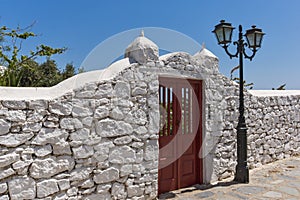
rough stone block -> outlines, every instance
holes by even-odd
[[[107,193],[96,194],[92,194],[88,196],[84,197],[84,200],[101,200],[99,199],[103,200],[101,199],[106,200],[110,200],[112,199],[110,193],[106,192]]]
[[[19,160],[20,159],[20,155],[15,153],[11,153],[9,154],[8,154],[0,156],[0,165],[1,169],[3,167],[5,167]]]
[[[66,116],[64,115],[70,115],[72,111],[72,103],[70,102],[57,101],[53,101],[49,103],[49,111],[54,114]]]
[[[89,178],[93,170],[93,168],[89,167],[81,167],[83,168],[78,168],[74,169],[71,173],[70,180],[73,181],[81,181]]]
[[[70,180],[68,179],[62,179],[57,181],[59,188],[61,191],[66,190],[70,188]]]
[[[136,161],[136,155],[135,150],[127,146],[122,146],[120,147],[114,147],[116,148],[112,150],[109,155],[109,161],[112,163],[120,164],[133,163]]]
[[[35,199],[36,195],[36,185],[35,180],[29,177],[25,176],[21,176],[19,177],[15,177],[11,180],[8,182],[9,194],[11,198],[11,200],[30,199]]]
[[[83,128],[71,133],[70,135],[70,139],[76,141],[83,141],[89,138],[90,134],[90,130],[86,128]]]
[[[130,136],[125,136],[117,138],[114,140],[114,144],[119,145],[124,145],[129,143],[133,140],[132,139]]]
[[[81,146],[76,148],[72,148],[73,152],[75,158],[80,159],[87,158],[93,155],[94,154],[94,150],[93,147],[85,145],[83,145]]]
[[[7,195],[2,195],[1,197],[0,195],[0,200],[10,200],[9,196]]]
[[[42,146],[36,147],[34,149],[34,154],[39,157],[43,157],[48,155],[52,153],[52,146],[49,144],[47,144]]]
[[[76,118],[64,118],[60,120],[60,127],[64,129],[71,130],[73,130],[83,128],[83,126],[80,120]]]
[[[100,172],[101,173],[95,174],[93,179],[97,184],[108,183],[116,180],[119,179],[119,170],[113,167],[111,167],[107,169]]]
[[[94,118],[98,119],[102,119],[108,117],[109,115],[109,108],[106,106],[99,106],[99,107],[95,109]]]
[[[7,178],[15,174],[15,171],[11,168],[10,168],[3,170],[3,168],[0,172],[0,180]]]
[[[158,158],[158,150],[159,152],[158,141],[156,140],[148,140],[146,143],[146,145],[144,154],[144,158],[146,161],[157,160]]]
[[[96,132],[99,136],[104,137],[113,137],[126,135],[130,135],[133,131],[133,129],[131,125],[122,121],[116,121],[109,119],[103,119],[105,120],[100,120],[96,125]]]
[[[31,100],[33,101],[29,101],[29,109],[38,110],[43,110],[48,108],[48,102],[45,100]]]
[[[8,133],[11,127],[11,123],[6,121],[7,120],[1,119],[0,120],[0,135],[4,135],[4,134]]]
[[[93,110],[91,108],[87,107],[84,105],[75,105],[73,106],[72,115],[75,117],[84,117],[91,116],[93,114]]]
[[[66,140],[69,134],[65,130],[49,128],[42,128],[40,132],[37,135],[32,141],[32,144],[39,145],[45,145],[49,143],[50,144],[55,144],[61,141],[62,140]]]
[[[2,101],[2,105],[5,107],[12,109],[20,110],[25,109],[26,109],[27,105],[26,107],[26,102],[24,101],[8,100],[4,100],[6,101]]]
[[[2,194],[6,192],[8,188],[7,183],[1,183],[0,186],[0,194]]]
[[[123,113],[120,109],[120,108],[117,107],[115,108],[110,112],[109,116],[114,119],[119,120],[125,119],[123,118],[125,117]]]
[[[141,196],[144,192],[144,188],[143,188],[138,185],[131,185],[127,187],[127,189],[128,197]]]
[[[82,188],[92,188],[95,184],[93,180],[91,179],[89,179],[85,181],[79,186]]]
[[[130,85],[128,83],[124,82],[118,81],[115,86],[114,89],[117,97],[122,98],[129,98],[131,93]]]
[[[5,113],[7,121],[8,120],[14,122],[25,122],[26,120],[26,115],[23,111],[17,110],[11,110],[9,111],[8,111]]]
[[[75,165],[74,160],[75,159],[69,156],[61,156],[59,157],[51,157],[44,159],[36,159],[32,164],[29,171],[30,171],[30,175],[34,178],[49,178],[64,171],[73,169],[74,165]]]
[[[53,154],[56,155],[70,155],[72,154],[71,150],[70,145],[69,143],[63,140],[60,141],[54,144],[52,144],[53,150]]]
[[[58,185],[56,180],[54,179],[48,179],[50,180],[45,180],[37,183],[37,197],[40,198],[46,197],[59,191]]]
[[[1,136],[0,137],[0,145],[2,145],[8,147],[16,147],[22,144],[23,144],[31,139],[34,135],[33,133],[25,133],[23,134],[9,134]]]
[[[114,183],[112,187],[112,191],[111,192],[113,196],[114,199],[126,199],[127,195],[127,192],[125,190],[125,186],[122,184],[118,183]]]

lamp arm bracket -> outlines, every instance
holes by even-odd
[[[237,52],[235,54],[231,54],[228,49],[228,46],[230,46],[226,44],[222,46],[225,50],[225,51],[227,54],[227,56],[228,54],[231,60],[233,57],[238,57],[239,49],[238,42],[235,42],[232,44],[237,45]]]
[[[253,55],[248,55],[245,50],[245,48],[243,48],[243,54],[245,58],[250,60],[251,62],[252,60],[256,54],[257,50],[256,48],[252,49],[251,48],[252,54]],[[249,46],[246,44],[244,44],[244,46]]]

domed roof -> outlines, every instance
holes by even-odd
[[[211,51],[207,50],[204,44],[203,43],[202,47],[203,48],[192,57],[196,58],[211,57],[217,59],[218,59],[218,57],[214,55]]]
[[[140,64],[143,64],[150,61],[157,61],[159,57],[159,49],[157,45],[153,42],[144,36],[144,32],[142,31],[139,37],[138,37],[126,48],[125,53],[125,58],[128,57],[131,63],[134,62],[136,62]]]

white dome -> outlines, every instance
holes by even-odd
[[[214,55],[211,51],[207,50],[204,46],[200,51],[195,54],[194,57],[197,58],[210,57],[218,59],[218,57]]]
[[[144,36],[143,30],[140,36],[135,39],[126,49],[125,54],[125,58],[128,57],[131,63],[134,62],[136,62],[140,64],[143,64],[150,61],[157,61],[159,57],[159,50],[157,45],[153,42]]]

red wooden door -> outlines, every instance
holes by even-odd
[[[193,184],[202,183],[202,161],[199,157],[199,153],[202,140],[201,135],[201,131],[202,127],[201,123],[202,119],[202,81],[180,79],[164,78],[160,78],[159,97],[161,118],[160,123],[161,128],[159,135],[159,166],[158,189],[159,194],[162,193],[193,185]]]

